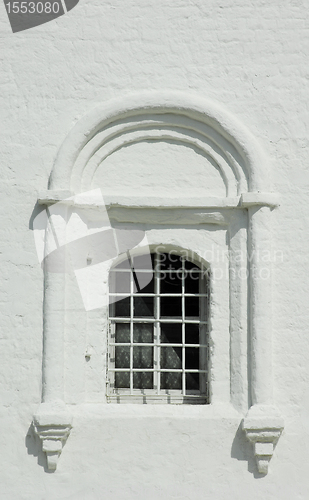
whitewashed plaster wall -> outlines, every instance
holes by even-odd
[[[309,423],[308,312],[308,219],[307,215],[309,178],[307,165],[308,129],[308,20],[305,1],[193,1],[118,1],[80,0],[78,6],[60,19],[37,28],[16,34],[11,33],[4,6],[0,4],[1,73],[1,250],[1,334],[0,390],[1,394],[0,479],[2,499],[98,499],[105,497],[111,500],[141,499],[242,498],[283,500],[308,498]],[[44,470],[45,458],[30,426],[41,399],[43,278],[35,251],[30,219],[40,190],[46,189],[50,172],[60,145],[74,124],[94,107],[113,98],[122,98],[132,92],[151,89],[190,92],[223,105],[254,134],[270,161],[273,190],[280,193],[281,205],[272,212],[273,244],[284,256],[273,263],[273,338],[274,400],[285,420],[284,432],[276,448],[268,476],[261,477],[257,474],[251,446],[238,428],[240,420],[233,412],[224,419],[210,413],[207,418],[190,414],[190,407],[182,407],[183,415],[175,419],[168,407],[155,408],[157,415],[138,416],[127,406],[112,419],[96,406],[72,407],[74,427],[60,459],[57,471],[51,475]]]

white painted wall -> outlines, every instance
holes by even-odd
[[[308,143],[308,81],[307,58],[309,37],[305,1],[286,2],[257,0],[174,2],[113,1],[81,0],[78,6],[58,20],[28,31],[12,34],[3,3],[0,7],[1,59],[1,178],[1,342],[0,386],[1,396],[0,479],[2,499],[87,500],[106,498],[110,500],[153,499],[238,499],[242,498],[283,500],[293,498],[304,500],[308,497],[309,380],[307,327],[308,323],[307,288],[308,251],[306,246],[308,191],[307,147]],[[254,134],[270,160],[273,189],[281,194],[281,205],[272,214],[274,248],[280,252],[273,264],[273,342],[274,400],[285,421],[285,428],[270,464],[270,473],[264,478],[258,477],[251,447],[238,427],[245,412],[211,406],[204,413],[202,408],[157,406],[116,406],[98,404],[105,385],[81,356],[83,350],[82,326],[86,315],[71,312],[67,331],[72,351],[66,353],[66,398],[74,417],[73,430],[60,458],[57,471],[51,474],[44,471],[45,458],[30,426],[33,415],[41,402],[43,279],[29,226],[39,191],[46,188],[50,172],[61,143],[76,122],[98,104],[138,91],[167,89],[189,92],[222,104]],[[173,172],[181,171],[180,181],[175,187],[177,194],[183,191],[185,159],[196,153],[190,150],[175,160],[173,146],[168,146]],[[112,170],[118,177],[121,171],[111,157],[106,164],[108,188],[113,189]],[[143,145],[130,150],[130,165],[134,169],[142,155]],[[208,193],[222,194],[220,180],[213,171]],[[98,347],[97,360],[104,350],[97,330],[88,326]],[[154,145],[149,168],[149,173],[162,153]],[[82,385],[76,382],[81,376],[78,361],[87,374]],[[100,314],[95,311],[88,321],[98,325]],[[74,342],[74,322],[81,333]],[[145,190],[150,189],[146,175],[142,180]],[[203,157],[193,167],[202,170]],[[194,192],[197,186],[190,179],[188,185]],[[77,293],[72,307],[80,307]]]

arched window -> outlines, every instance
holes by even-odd
[[[110,309],[109,313],[110,327],[108,360],[109,400],[117,402],[136,399],[145,402],[191,403],[204,404],[209,403],[208,390],[208,276],[206,268],[202,268],[174,252],[164,253],[155,253],[129,258],[112,268],[110,275]]]
[[[39,230],[40,262],[60,244],[64,259],[70,249],[57,234],[65,229],[65,241],[73,243],[78,232],[82,242],[74,268],[79,290],[73,286],[74,280],[44,264],[44,342],[42,370],[42,403],[33,421],[47,454],[49,469],[54,469],[71,427],[71,416],[66,403],[121,401],[125,400],[210,403],[201,413],[230,419],[230,405],[245,417],[243,427],[248,438],[254,443],[259,471],[265,473],[276,442],[283,428],[283,421],[274,404],[272,370],[272,261],[261,259],[264,250],[272,248],[271,212],[278,204],[278,196],[271,190],[269,161],[250,132],[219,105],[185,93],[152,91],[105,103],[88,114],[77,123],[62,145],[51,174],[48,190],[40,194],[39,204],[47,206],[45,235]],[[112,268],[109,293],[107,289],[108,273],[112,260],[135,245],[116,246],[116,238],[110,238],[111,246],[103,244],[98,256],[99,245],[92,245],[101,231],[108,239],[112,229],[144,233],[150,246],[164,240],[168,248],[191,248],[195,258],[186,258],[193,265],[199,280],[187,276],[189,264],[173,256],[166,257],[167,270],[160,252],[153,255],[152,276],[146,284],[141,282],[143,267],[136,258]],[[198,263],[204,260],[211,271],[211,341],[208,342],[207,276]],[[59,205],[72,214],[68,220],[78,220],[78,231],[70,232],[59,215]],[[104,411],[112,418],[123,413],[123,406],[105,405]],[[104,201],[99,201],[87,192],[95,186],[104,190]],[[211,392],[209,388],[208,347],[211,342]],[[108,352],[107,381],[102,373],[107,345]],[[176,174],[178,179],[176,191],[171,192],[169,187]],[[111,303],[108,323],[106,319],[108,295]],[[150,415],[141,408],[134,410],[142,417]],[[78,309],[80,294],[86,311]],[[177,419],[180,415],[175,405],[171,412]]]

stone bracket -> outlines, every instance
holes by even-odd
[[[253,443],[254,449],[254,454],[256,458],[258,471],[262,474],[267,475],[269,463],[273,455],[275,445],[276,445],[284,427],[284,422],[275,407],[270,406],[254,405],[249,411],[243,422],[243,429],[248,440]]]
[[[38,413],[34,416],[33,420],[34,430],[42,442],[42,450],[46,453],[48,470],[52,471],[56,470],[59,457],[62,451],[62,449],[70,433],[72,426],[72,417],[67,412],[63,411],[63,406],[59,412],[55,407],[50,408],[50,405],[43,403],[39,409]]]

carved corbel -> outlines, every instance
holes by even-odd
[[[243,429],[248,440],[253,443],[254,449],[254,454],[256,458],[258,470],[260,473],[266,475],[268,472],[268,466],[273,454],[274,448],[284,428],[284,422],[277,409],[271,406],[254,405],[249,411],[243,422]]]
[[[72,426],[72,418],[65,409],[64,405],[45,403],[40,406],[38,413],[34,417],[33,421],[34,427],[36,433],[42,441],[42,450],[46,453],[48,470],[53,471],[57,469],[57,463],[63,447],[70,433]]]

